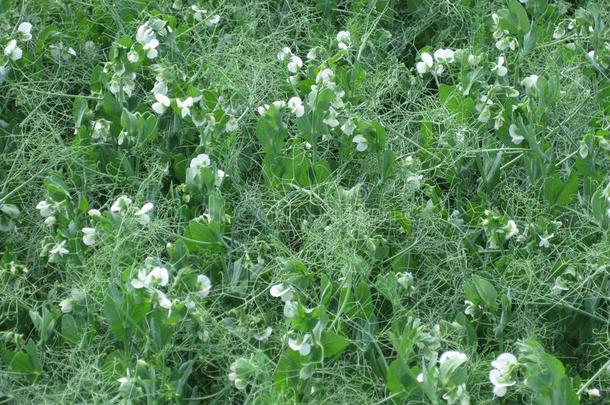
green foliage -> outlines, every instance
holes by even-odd
[[[610,388],[608,280],[610,207],[610,45],[609,12],[602,2],[393,0],[169,1],[18,2],[0,1],[0,403],[228,404],[333,403],[341,404],[606,403]]]

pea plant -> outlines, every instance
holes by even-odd
[[[605,404],[610,397],[609,275],[610,175],[610,11],[603,1],[519,0],[449,2],[258,0],[69,2],[0,0],[0,403],[210,404],[349,404]]]

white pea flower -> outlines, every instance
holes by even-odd
[[[144,269],[140,269],[137,274],[136,278],[132,279],[131,283],[132,287],[136,289],[147,288],[149,287],[149,280],[148,280],[146,271]]]
[[[422,383],[424,382],[424,375],[423,373],[419,373],[416,378],[417,382]]]
[[[63,300],[59,303],[59,306],[62,312],[66,314],[72,312],[73,308],[73,300],[72,298],[68,298]]]
[[[5,66],[0,66],[0,84],[5,80],[8,75],[10,68],[8,65],[3,65]]]
[[[211,163],[211,161],[209,155],[205,154],[200,154],[191,160],[190,164],[190,168],[195,169],[200,169],[204,167],[209,167]]]
[[[221,186],[224,179],[227,175],[223,170],[219,169],[216,172],[215,178],[215,182],[214,183],[216,187],[220,187]]]
[[[154,204],[149,202],[143,205],[139,210],[135,212],[135,215],[139,223],[144,226],[148,225],[150,222],[150,216],[148,213],[154,208]]]
[[[315,48],[311,48],[313,49],[310,49],[306,56],[307,60],[315,60],[317,57],[317,52]]]
[[[23,54],[22,49],[17,46],[17,42],[14,38],[7,43],[7,44],[4,49],[4,55],[8,57],[14,61],[21,59]]]
[[[67,242],[66,240],[63,240],[57,244],[51,249],[50,248],[49,253],[52,255],[57,255],[62,256],[69,253],[70,252],[65,246]]]
[[[342,98],[341,97],[343,96],[336,96],[331,103],[331,107],[332,105],[333,109],[338,110],[343,109],[345,106],[345,104]]]
[[[459,404],[466,405],[470,403],[470,399],[466,389],[466,384],[460,384],[453,387],[445,393],[442,397],[448,404]]]
[[[241,365],[246,360],[242,359],[235,360],[230,366],[230,372],[228,375],[229,380],[234,383],[235,387],[239,390],[243,390],[247,387],[248,383],[245,379],[241,378],[240,377],[237,372],[237,367]]]
[[[494,128],[496,131],[502,127],[505,121],[505,120],[501,110],[500,112],[497,113],[494,120]]]
[[[477,119],[478,121],[482,123],[486,123],[490,120],[491,116],[491,112],[489,107],[484,107],[480,113]]]
[[[133,279],[131,282],[132,287],[136,289],[147,288],[151,288],[157,286],[163,287],[167,285],[169,280],[169,274],[166,268],[159,266],[155,266],[150,272],[146,273],[146,270],[142,269],[138,270],[137,278]]]
[[[423,175],[408,175],[406,179],[407,183],[413,183],[418,189],[421,185],[421,181],[423,180]]]
[[[294,74],[298,72],[298,71],[303,65],[302,59],[298,56],[294,55],[291,56],[291,60],[288,64],[287,67],[289,72]]]
[[[56,222],[56,217],[52,215],[48,217],[44,220],[45,225],[50,226],[54,225]]]
[[[91,209],[88,211],[88,215],[92,217],[98,217],[102,215],[100,211],[96,209]]]
[[[539,247],[542,247],[548,249],[550,246],[550,239],[554,237],[554,234],[550,234],[550,235],[545,234],[542,236],[538,235],[539,239],[540,239],[539,243]]]
[[[521,85],[528,89],[537,88],[537,82],[540,76],[533,74],[521,80]]]
[[[434,62],[432,57],[428,52],[424,52],[420,54],[421,61],[416,64],[416,68],[420,76],[430,71],[432,67]]]
[[[306,356],[310,354],[311,350],[311,345],[307,341],[312,337],[309,333],[304,335],[304,336],[301,340],[289,338],[288,343],[289,347],[294,351],[298,351],[301,356]]]
[[[153,102],[152,108],[154,112],[160,115],[163,114],[170,105],[171,101],[166,95],[161,93],[157,93],[156,95],[155,93],[155,99],[157,100],[154,104]]]
[[[486,107],[491,106],[494,104],[492,99],[488,96],[484,94],[480,96],[479,100],[475,106],[476,110],[480,112],[486,108]]]
[[[196,5],[191,5],[191,9],[193,12],[194,13],[193,16],[196,21],[202,21],[205,14],[207,14],[207,10],[203,9]]]
[[[434,59],[439,63],[448,63],[450,64],[454,62],[454,59],[455,55],[453,50],[449,49],[441,49],[443,48],[436,50],[434,53]]]
[[[96,234],[96,229],[91,227],[86,227],[82,228],[83,235],[82,239],[84,244],[88,246],[93,246],[96,242],[95,238]]]
[[[442,365],[449,361],[453,361],[457,363],[461,364],[467,361],[468,358],[466,354],[458,351],[447,351],[443,353],[442,353],[439,359],[439,365],[443,366]]]
[[[136,41],[141,44],[143,48],[146,52],[146,54],[149,59],[155,59],[158,55],[158,51],[155,49],[159,46],[159,42],[156,38],[156,35],[152,28],[145,24],[139,27],[136,34]]]
[[[131,63],[137,63],[139,59],[139,55],[136,51],[132,50],[128,52],[127,57],[128,61]]]
[[[331,109],[331,111],[327,117],[323,119],[323,123],[333,128],[337,127],[340,124],[336,117],[336,114]]]
[[[503,228],[507,231],[506,236],[506,240],[507,240],[519,234],[519,230],[514,220],[508,220],[507,225]]]
[[[232,132],[236,131],[239,127],[237,119],[233,117],[231,117],[227,122],[225,126],[225,131],[228,132]]]
[[[122,377],[117,379],[117,383],[118,381],[122,387],[123,386],[130,383],[131,379],[127,377]]]
[[[102,139],[101,140],[105,141],[110,133],[111,122],[107,120],[103,119],[99,119],[92,122],[92,129],[91,138],[94,140]]]
[[[350,118],[351,119],[346,120],[342,126],[340,128],[343,133],[348,136],[351,136],[356,128],[354,121]]]
[[[495,47],[499,50],[501,51],[505,51],[506,49],[515,50],[518,44],[517,40],[514,38],[507,36],[502,38],[501,38],[495,43]]]
[[[466,315],[473,316],[475,315],[475,312],[477,307],[474,303],[469,300],[465,300],[464,303],[466,307],[465,308],[464,312]]]
[[[586,159],[589,153],[589,149],[587,143],[583,140],[580,141],[579,151],[579,155],[580,155],[582,159]]]
[[[556,295],[561,295],[564,291],[568,291],[570,288],[567,284],[566,280],[563,277],[559,276],[560,277],[556,277],[553,287],[551,289],[552,293]]]
[[[512,87],[508,86],[506,89],[506,93],[507,97],[517,98],[520,94],[518,90]]]
[[[121,210],[125,209],[132,204],[132,200],[128,196],[122,195],[117,198],[114,202],[110,208],[111,212],[116,213],[121,212]]]
[[[329,68],[325,68],[318,73],[316,77],[316,83],[320,84],[321,83],[327,83],[331,81],[334,76],[334,72],[330,69]]]
[[[21,22],[17,28],[18,34],[21,40],[26,42],[31,40],[32,38],[31,32],[33,25],[29,22]]]
[[[304,106],[301,98],[296,96],[289,99],[287,104],[289,109],[294,113],[296,117],[302,117],[304,114]]]
[[[42,200],[37,204],[36,209],[39,210],[41,216],[45,218],[51,216],[53,212],[52,211],[52,204],[48,203],[46,200]]]
[[[294,301],[285,301],[283,312],[284,316],[289,319],[294,318],[292,317],[296,316],[298,304]]]
[[[191,106],[192,108],[196,99],[190,96],[183,100],[176,98],[176,104],[179,109],[180,109],[181,113],[181,117],[184,118],[190,115],[191,111],[190,110]]]
[[[509,133],[511,137],[513,143],[517,145],[521,144],[525,138],[517,132],[519,130],[518,129],[517,125],[513,124],[512,123],[509,127]]]
[[[399,285],[400,285],[406,290],[410,292],[415,289],[414,288],[414,278],[411,272],[403,272],[401,273],[397,273],[397,281]]]
[[[482,57],[483,56],[479,55],[470,54],[468,57],[468,63],[472,66],[478,66],[482,59]]]
[[[562,38],[566,33],[565,29],[563,25],[558,25],[555,29],[552,36],[554,38],[552,39],[558,40]]]
[[[277,100],[273,102],[272,101],[272,105],[276,107],[279,111],[280,110],[286,107],[286,102],[283,100]]]
[[[357,135],[353,137],[352,142],[356,143],[356,150],[360,152],[365,152],[368,148],[368,141],[364,136],[360,135]]]
[[[68,47],[63,44],[63,41],[57,44],[53,44],[49,46],[51,56],[54,60],[58,61],[63,60],[67,61],[76,56],[76,51],[72,47]]]
[[[591,398],[596,397],[601,397],[601,394],[599,389],[597,388],[594,388],[590,389],[586,389],[585,391],[587,395]]]
[[[165,309],[171,309],[172,305],[172,303],[170,299],[161,291],[157,290],[155,290],[155,292],[159,306]]]
[[[220,15],[215,15],[211,17],[206,21],[206,26],[210,27],[218,24],[219,23],[221,18]]]
[[[168,284],[169,276],[168,270],[165,267],[155,266],[148,275],[148,277],[152,284],[158,285],[163,287]]]
[[[263,342],[267,340],[271,335],[273,331],[274,330],[270,327],[266,327],[263,333],[258,334],[254,334],[253,337],[257,340]]]
[[[206,275],[201,274],[197,276],[197,282],[199,286],[199,291],[196,293],[201,297],[207,297],[209,294],[212,286],[211,281]]]
[[[515,380],[511,378],[510,374],[514,366],[518,364],[518,361],[516,357],[510,353],[501,353],[495,360],[490,363],[495,368],[490,371],[489,376],[490,381],[494,386],[493,392],[495,396],[502,397],[506,395],[507,387],[517,384]]]
[[[350,48],[352,43],[350,33],[347,31],[341,31],[337,34],[336,38],[338,45],[339,49],[346,50]]]
[[[503,77],[508,73],[508,69],[504,66],[505,62],[505,60],[504,56],[499,56],[496,64],[492,67],[491,71],[496,73],[498,76]]]
[[[285,60],[287,57],[292,55],[292,52],[290,48],[286,47],[285,47],[280,51],[279,51],[277,55],[277,59],[280,61],[285,61]]]
[[[272,286],[269,291],[271,296],[277,298],[279,297],[284,302],[290,301],[293,294],[293,290],[291,286],[287,284],[283,283],[279,283]]]
[[[157,80],[151,91],[154,94],[162,94],[167,95],[168,89],[166,82],[158,77],[157,76]]]

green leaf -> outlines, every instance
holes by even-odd
[[[102,107],[104,111],[109,117],[113,121],[120,122],[121,117],[123,110],[122,106],[118,102],[111,93],[105,93],[102,103]]]
[[[291,388],[296,389],[299,383],[300,363],[300,358],[298,353],[291,350],[288,350],[283,353],[277,365],[277,367],[273,377],[274,386],[277,391],[285,391]]]
[[[343,352],[349,343],[349,340],[345,336],[333,333],[334,332],[326,331],[322,333],[321,343],[323,347],[324,351],[324,358],[327,359],[335,356]]]
[[[192,221],[187,227],[182,238],[188,250],[195,252],[203,250],[210,250],[214,251],[223,250],[224,246],[222,242],[222,238],[221,225],[217,222],[206,223],[197,221]]]
[[[11,372],[24,374],[28,381],[33,384],[43,372],[42,365],[37,347],[32,340],[29,340],[26,345],[26,352],[17,352],[6,350],[1,351],[4,362],[8,363],[8,368]]]
[[[145,120],[141,128],[141,135],[140,140],[141,138],[142,143],[146,144],[156,139],[158,131],[158,122],[159,120],[157,116],[153,115],[149,115]]]
[[[405,387],[409,385],[408,368],[402,360],[397,359],[392,362],[388,368],[386,377],[388,389],[393,393],[399,393],[405,391]]]
[[[208,199],[208,210],[210,217],[213,222],[223,223],[225,218],[224,219],[225,213],[224,208],[225,206],[224,199],[218,191],[214,190],[209,193]]]
[[[476,160],[482,178],[484,181],[480,184],[484,185],[487,191],[491,192],[495,186],[500,176],[500,170],[503,160],[504,151],[500,150],[501,151],[487,151],[482,153],[480,158]]]
[[[467,298],[474,303],[482,305],[493,311],[497,310],[497,292],[493,285],[488,281],[477,275],[475,275],[466,283],[465,290]]]
[[[256,133],[257,137],[263,148],[264,153],[271,156],[275,156],[280,155],[283,148],[285,139],[287,136],[287,131],[281,119],[281,113],[273,106],[262,115],[257,124]]]
[[[552,205],[558,207],[565,206],[573,202],[578,192],[579,183],[578,177],[574,171],[564,183],[557,174],[554,174],[545,178],[544,189],[545,199]]]
[[[527,12],[521,3],[517,0],[509,0],[508,4],[508,8],[513,16],[515,17],[516,25],[516,29],[522,33],[528,32],[530,24]]]
[[[59,177],[59,174],[54,174],[49,176],[44,179],[44,184],[50,196],[53,201],[58,202],[64,201],[70,199],[70,194],[68,190],[68,187],[61,177]]]
[[[61,327],[61,333],[65,340],[69,343],[73,345],[77,344],[80,339],[81,334],[74,318],[70,314],[66,314],[62,316]]]
[[[0,203],[0,211],[8,216],[13,219],[17,219],[20,213],[20,210],[15,205],[11,204],[4,204]]]
[[[130,134],[134,134],[138,133],[138,120],[135,115],[125,108],[123,108],[122,111],[120,120],[121,126],[124,129]]]
[[[454,114],[460,121],[468,121],[474,113],[475,109],[475,103],[471,98],[463,96],[461,92],[457,91],[455,87],[442,84],[439,87],[439,99],[444,104],[448,111]]]
[[[607,199],[605,197],[602,189],[598,189],[592,196],[591,201],[591,209],[593,216],[598,224],[601,226],[605,226],[608,222],[606,212],[608,205]]]
[[[536,25],[532,23],[529,30],[525,35],[524,38],[523,51],[523,55],[527,55],[533,48],[535,45],[537,40],[537,36]]]
[[[82,98],[77,98],[74,103],[73,110],[73,117],[75,128],[79,128],[81,126],[83,118],[88,109],[88,103],[86,99]]]
[[[578,177],[576,173],[572,173],[564,184],[562,189],[556,199],[555,204],[558,206],[564,206],[569,204],[573,202],[578,192],[579,184]]]

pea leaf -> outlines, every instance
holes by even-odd
[[[324,357],[325,359],[333,357],[343,352],[349,343],[348,339],[344,336],[328,331],[322,333],[321,342],[324,349]]]
[[[518,29],[523,32],[527,32],[529,27],[529,20],[527,12],[521,3],[517,0],[510,0],[508,3],[508,8],[512,14],[516,16],[518,24]]]
[[[497,292],[493,285],[488,281],[477,275],[474,275],[466,284],[465,289],[465,293],[468,299],[474,303],[482,305],[493,311],[497,310]]]

